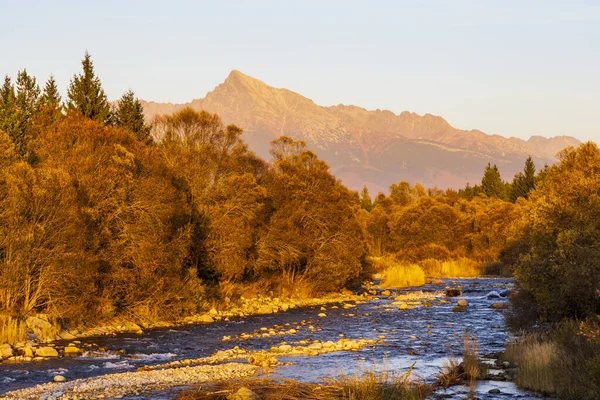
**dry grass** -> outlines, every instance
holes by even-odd
[[[449,278],[472,277],[482,276],[483,270],[483,265],[473,260],[466,258],[460,258],[456,260],[442,261],[431,259],[427,259],[420,262],[419,264],[423,270],[424,270],[428,277]]]
[[[518,366],[516,382],[520,387],[544,393],[552,393],[556,392],[554,367],[558,354],[558,347],[555,343],[536,334],[526,334],[520,338],[517,342],[507,344],[506,349],[504,354],[504,358]]]
[[[20,342],[24,342],[26,339],[26,327],[25,323],[9,316],[4,315],[0,315],[0,344],[4,343],[8,343],[13,344]]]
[[[289,379],[251,379],[218,383],[211,386],[181,393],[177,400],[225,400],[243,387],[250,389],[263,400],[386,400],[390,399],[407,400],[421,400],[431,393],[431,386],[418,382],[414,382],[410,379],[412,368],[406,374],[396,375],[374,367],[373,370],[363,371],[354,375],[346,375],[320,383],[304,383]]]
[[[375,267],[377,270],[382,271],[383,279],[381,285],[382,287],[391,288],[397,288],[417,286],[421,286],[426,283],[425,274],[421,268],[416,264],[401,264],[389,257],[373,257],[370,261]]]

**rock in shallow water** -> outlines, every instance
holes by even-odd
[[[56,382],[65,382],[66,380],[66,378],[64,376],[60,375],[56,375],[55,377],[54,375],[53,381]]]

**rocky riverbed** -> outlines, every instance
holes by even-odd
[[[145,396],[158,399],[172,398],[174,387],[200,385],[204,382],[221,378],[229,379],[267,371],[274,377],[287,377],[305,381],[317,381],[323,377],[359,373],[376,363],[379,368],[402,372],[413,366],[414,375],[426,380],[432,379],[449,358],[460,358],[462,351],[462,336],[467,331],[478,340],[482,356],[501,352],[508,337],[504,324],[503,315],[506,304],[506,290],[510,288],[512,281],[501,279],[466,279],[462,280],[445,280],[419,288],[387,291],[379,290],[375,295],[350,297],[303,307],[278,308],[279,313],[266,313],[249,317],[212,312],[214,323],[190,323],[178,327],[150,329],[139,333],[83,338],[76,344],[84,352],[68,357],[39,358],[37,362],[27,364],[6,362],[0,364],[0,394],[4,391],[6,398],[37,398],[59,394],[64,398],[82,398],[130,396]],[[534,398],[532,394],[517,390],[501,369],[493,380],[480,382],[477,393],[480,399],[505,398]],[[435,393],[444,398],[462,398],[461,387]],[[446,297],[447,288],[460,290],[460,296]],[[63,353],[69,343],[64,341],[54,343]],[[64,377],[65,382],[50,383],[56,376]]]

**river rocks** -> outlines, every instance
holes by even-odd
[[[65,340],[72,340],[76,339],[76,336],[67,331],[63,331],[58,334],[58,335],[60,339]]]
[[[81,354],[82,352],[82,350],[77,347],[73,346],[66,346],[64,349],[64,355],[67,356],[76,356]]]
[[[62,382],[65,382],[66,380],[66,378],[64,376],[60,375],[56,375],[55,377],[54,375],[53,381],[58,383]]]
[[[261,399],[256,393],[249,389],[245,387],[241,387],[236,393],[232,394],[227,397],[227,400],[261,400]]]
[[[320,313],[319,312],[318,317],[325,317],[328,316],[324,313]]]
[[[3,358],[8,358],[13,356],[13,351],[11,346],[7,343],[0,345],[0,359]]]
[[[461,295],[462,293],[460,289],[452,288],[447,288],[445,292],[446,297],[457,297]]]
[[[269,305],[262,305],[257,309],[256,314],[272,314],[273,312],[273,308]]]
[[[24,346],[26,347],[23,347],[18,350],[19,355],[25,357],[29,358],[33,358],[34,357],[34,353],[33,348],[29,346]]]
[[[452,309],[453,312],[466,312],[467,310],[467,308],[463,306],[454,306]]]
[[[58,357],[58,353],[56,349],[55,348],[46,346],[47,347],[41,347],[36,349],[34,354],[38,357]]]
[[[487,296],[488,299],[497,299],[501,298],[500,294],[496,291],[492,291],[488,293]]]
[[[391,291],[386,289],[387,290],[383,290],[381,293],[382,296],[389,296],[391,295]]]
[[[491,389],[487,392],[490,394],[501,394],[501,391],[498,389]]]
[[[468,304],[467,300],[463,299],[459,299],[457,303],[458,306],[464,307],[468,306]]]
[[[32,316],[27,318],[26,323],[27,328],[32,331],[36,334],[40,334],[48,332],[52,329],[52,325],[47,319],[46,315],[39,315],[37,316]]]
[[[129,321],[122,325],[122,326],[118,327],[118,330],[125,333],[130,333],[141,334],[143,333],[142,328],[138,325],[130,321]]]
[[[508,303],[506,302],[494,302],[490,307],[494,309],[500,310],[503,309],[507,309],[508,307]]]

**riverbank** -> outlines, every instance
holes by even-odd
[[[344,303],[352,301],[362,301],[372,298],[377,294],[377,290],[368,285],[359,294],[346,290],[321,297],[311,298],[290,298],[282,299],[275,297],[261,296],[247,299],[242,296],[236,303],[228,302],[223,303],[220,308],[214,307],[207,312],[169,321],[126,320],[118,319],[110,323],[94,327],[65,330],[61,331],[42,316],[31,317],[27,322],[31,339],[25,342],[0,344],[0,362],[25,362],[38,361],[48,357],[71,356],[80,355],[88,349],[80,347],[81,339],[130,333],[141,335],[146,331],[154,329],[179,327],[187,325],[212,323],[219,321],[227,321],[231,318],[273,314],[301,307],[321,306],[334,303]]]

